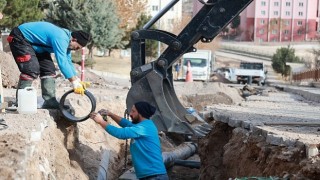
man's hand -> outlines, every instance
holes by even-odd
[[[103,117],[98,113],[94,112],[90,114],[90,118],[94,120],[95,122],[99,124],[105,129],[109,124],[109,122],[104,120]]]
[[[97,112],[103,116],[108,116],[109,111],[105,109],[102,109]]]
[[[94,112],[90,114],[90,118],[94,120],[95,122],[100,124],[100,122],[104,121],[102,117],[99,113]]]
[[[72,81],[73,88],[75,93],[79,94],[84,95],[85,89],[90,86],[90,83],[86,82],[82,82],[78,77],[76,80]]]
[[[102,116],[105,121],[107,121],[107,116],[109,115],[109,111],[105,109],[102,109],[97,112]]]

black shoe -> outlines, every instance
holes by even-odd
[[[41,108],[42,109],[55,109],[59,110],[60,109],[58,101],[54,100],[47,100],[46,102],[45,100]],[[74,115],[75,113],[74,109],[70,108],[70,106],[68,105],[63,105],[63,108],[69,112],[70,114]]]
[[[59,103],[58,101],[54,99],[49,99],[51,100],[45,100],[41,108],[42,109],[59,109]]]
[[[15,102],[11,101],[9,101],[7,107],[5,107],[5,110],[12,111],[17,111],[17,104]]]

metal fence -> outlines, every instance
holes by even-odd
[[[317,69],[309,70],[293,74],[292,79],[294,81],[300,81],[307,80],[320,81],[320,70],[319,68]]]

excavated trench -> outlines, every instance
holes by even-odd
[[[112,143],[102,139],[106,137],[100,133],[95,133],[94,128],[87,124],[91,122],[78,123],[68,122],[60,116],[56,115],[56,112],[52,112],[57,127],[48,128],[43,135],[43,139],[41,143],[42,150],[37,151],[33,158],[35,159],[38,157],[49,159],[38,163],[43,165],[46,161],[50,162],[46,166],[50,166],[45,170],[51,173],[41,175],[45,180],[46,178],[55,177],[55,179],[96,179],[99,165],[103,157],[102,156],[105,151],[109,151],[110,155],[109,160],[108,179],[116,179],[123,172],[124,164],[125,142],[123,141]],[[103,136],[98,140],[92,136]],[[91,128],[92,133],[88,132]],[[85,128],[90,128],[86,130]]]
[[[46,118],[36,118],[33,126],[30,122],[31,116],[27,116],[22,122],[28,122],[33,128],[42,123],[41,138],[33,142],[24,141],[16,143],[24,144],[28,147],[17,151],[18,147],[9,148],[8,152],[19,154],[15,157],[23,158],[24,163],[22,168],[24,172],[0,169],[2,175],[7,174],[9,179],[19,178],[34,179],[96,179],[101,160],[106,151],[110,154],[107,173],[109,180],[118,179],[125,170],[125,153],[126,141],[117,139],[109,135],[92,121],[88,120],[80,123],[71,123],[61,118],[56,111],[38,110],[37,116]],[[201,139],[192,139],[198,146],[198,153],[186,160],[201,161],[200,169],[181,166],[171,166],[168,170],[171,179],[222,179],[246,177],[268,177],[272,176],[287,179],[319,179],[319,156],[307,160],[304,145],[289,146],[277,146],[267,143],[265,137],[258,133],[254,133],[246,129],[232,127],[215,119],[210,118],[205,120],[213,126],[211,132]],[[234,100],[227,91],[210,94],[200,94],[179,97],[184,106],[193,105],[199,112],[213,102],[227,104],[235,104]],[[125,93],[119,91],[119,95],[109,96],[97,96],[97,109],[107,108],[118,114],[123,114]],[[169,152],[175,149],[180,143],[184,142],[184,137],[161,133],[160,136],[163,152]],[[3,135],[0,145],[10,146]],[[3,118],[13,119],[19,114],[9,114]],[[130,155],[128,150],[127,170],[130,166]],[[11,121],[17,123],[10,126],[17,128],[20,124],[16,121]],[[103,89],[102,94],[112,94]],[[16,160],[16,168],[21,160]],[[20,137],[17,135],[8,135],[12,137]],[[28,127],[24,124],[20,129]],[[80,107],[85,107],[82,102]],[[28,152],[25,156],[22,152]]]
[[[220,179],[254,177],[270,177],[282,179],[318,179],[320,176],[318,169],[319,165],[319,161],[307,159],[304,145],[294,147],[276,146],[266,143],[266,139],[260,134],[253,134],[247,130],[242,128],[235,128],[228,126],[228,124],[220,122],[214,122],[214,128],[207,136],[199,141],[199,151],[198,151],[201,161],[200,175],[199,179]]]

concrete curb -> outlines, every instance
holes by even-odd
[[[279,89],[282,89],[283,91],[292,93],[297,94],[301,96],[306,99],[306,100],[320,103],[320,89],[316,88],[308,87],[296,87],[292,86],[276,85],[275,87]]]

